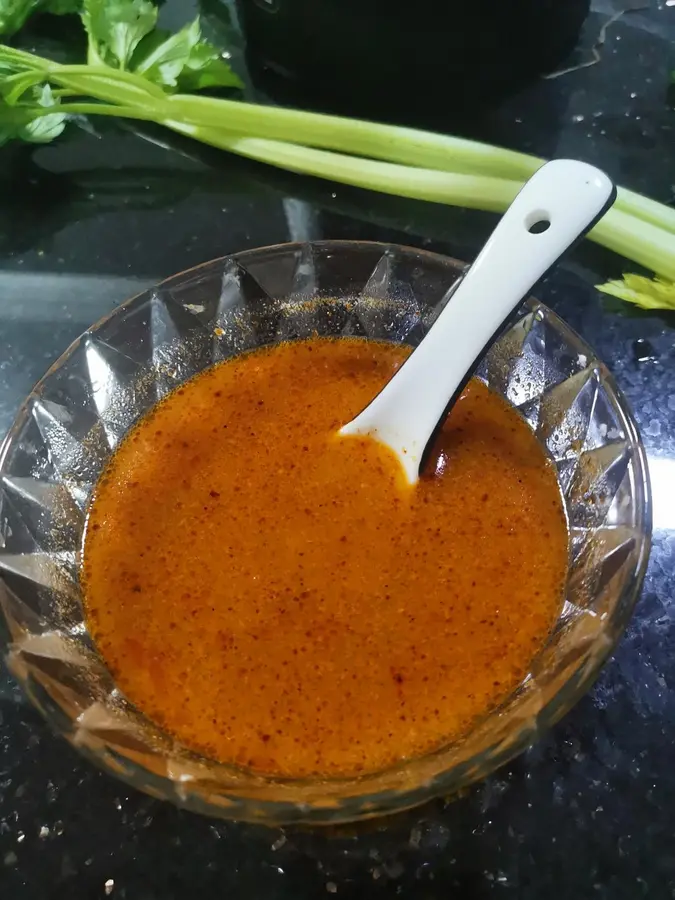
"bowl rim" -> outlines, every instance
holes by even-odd
[[[641,591],[650,553],[652,534],[652,504],[647,455],[629,403],[607,366],[597,358],[591,346],[555,312],[532,296],[527,296],[520,309],[533,313],[542,310],[565,340],[590,351],[594,365],[601,373],[609,392],[616,400],[615,409],[632,450],[632,461],[636,468],[636,519],[635,530],[641,536],[633,572],[617,601],[613,617],[613,635],[593,657],[592,665],[584,665],[582,674],[578,669],[540,709],[534,730],[522,729],[520,740],[514,741],[497,760],[475,775],[466,777],[456,784],[456,765],[443,770],[422,785],[376,793],[361,791],[340,797],[338,807],[333,794],[326,796],[324,803],[314,797],[311,805],[232,792],[233,809],[227,810],[199,799],[200,811],[217,816],[277,824],[291,822],[333,823],[381,815],[410,808],[436,796],[453,792],[487,776],[533,744],[543,732],[553,726],[590,689],[608,658],[615,650],[629,621]],[[230,261],[245,263],[249,258],[281,251],[291,253],[307,247],[347,252],[362,248],[417,256],[461,274],[469,264],[441,253],[391,242],[352,240],[318,240],[283,242],[227,254],[175,273],[130,297],[100,317],[70,344],[36,383],[19,407],[12,424],[0,444],[0,479],[4,473],[7,456],[30,414],[32,404],[49,378],[67,362],[86,338],[97,333],[111,320],[142,299]],[[72,742],[81,754],[109,773],[137,788],[156,793],[110,765],[102,753],[98,754],[75,744],[51,711],[46,711],[17,675],[12,673],[54,732]],[[384,774],[382,770],[358,777],[291,779],[270,776],[263,779],[268,784],[281,786],[359,784],[367,786],[368,781]],[[386,771],[402,771],[413,762],[443,752],[450,745],[445,745],[419,757],[401,761]],[[167,795],[164,799],[194,809],[190,799]],[[209,766],[232,772],[234,767],[208,759]],[[174,780],[168,776],[156,776],[157,783],[174,785]],[[368,809],[348,810],[355,803]],[[228,796],[228,790],[222,790],[219,796]]]

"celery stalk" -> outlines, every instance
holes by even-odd
[[[168,115],[189,123],[220,127],[249,136],[285,141],[418,167],[469,174],[486,175],[524,182],[546,161],[540,158],[474,141],[408,128],[327,115],[193,95],[174,95],[167,98],[167,104],[173,111]],[[642,220],[666,229],[675,234],[675,211],[639,194],[620,188],[616,204],[617,208]]]
[[[244,137],[218,129],[209,129],[168,120],[163,123],[174,131],[237,154],[284,169],[393,195],[495,212],[504,212],[522,186],[519,182],[485,176],[443,172],[357,158],[288,143]],[[671,234],[655,225],[639,220],[616,208],[610,210],[588,235],[592,240],[650,269],[664,278],[675,280],[675,242]]]
[[[63,86],[108,102],[140,107],[150,112],[154,121],[170,120],[211,129],[223,129],[253,138],[263,138],[416,167],[470,175],[495,177],[501,180],[524,182],[545,161],[540,158],[474,141],[405,127],[190,94],[168,95],[142,76],[105,67],[54,64],[20,51],[13,51],[32,62],[39,59],[52,80]],[[675,235],[675,210],[634,192],[619,188],[615,208],[640,220],[662,228]]]
[[[179,121],[164,120],[163,124],[179,133],[248,158],[295,172],[323,178],[336,182],[395,195],[492,211],[501,211],[507,207],[521,188],[518,182],[486,176],[431,170],[366,159],[308,147],[292,143],[245,137],[222,129],[209,129]]]
[[[21,70],[8,78],[11,99],[19,99],[22,85],[30,86],[36,80],[31,73],[42,73],[58,94],[82,96],[83,101],[60,102],[59,113],[85,115],[113,115],[155,122],[184,135],[246,157],[291,171],[394,195],[497,212],[505,211],[526,179],[544,162],[540,159],[472,141],[395,126],[201,96],[168,93],[140,74],[97,65],[62,65],[13,48],[4,48],[3,57]],[[620,190],[616,205],[590,234],[593,240],[653,270],[662,277],[675,281],[675,210],[629,191]],[[27,116],[27,120],[54,113],[54,107],[27,106],[20,102],[4,111],[8,118]]]

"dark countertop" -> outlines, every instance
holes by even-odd
[[[114,897],[141,900],[230,897],[410,896],[424,898],[652,898],[675,898],[675,772],[672,766],[675,714],[675,319],[620,312],[593,290],[592,284],[620,273],[625,265],[617,257],[586,244],[544,284],[538,293],[592,343],[632,403],[649,453],[654,493],[654,546],[643,595],[623,642],[588,696],[535,747],[459,800],[437,803],[390,820],[336,833],[275,830],[203,819],[141,795],[95,770],[50,731],[7,676],[0,672],[0,895],[17,899]],[[177,153],[110,126],[98,137],[78,133],[50,148],[5,147],[0,156],[0,434],[7,430],[21,399],[50,364],[87,325],[141,287],[181,269],[228,252],[289,239],[356,238],[409,243],[466,258],[473,256],[495,220],[488,216],[388,198],[274,172],[181,144]],[[675,66],[675,7],[653,5],[627,14],[610,26],[600,64],[537,84],[463,130],[515,148],[548,156],[569,154],[600,165],[621,183],[669,203],[675,198],[675,115],[666,102],[668,71]],[[613,7],[610,0],[600,0],[585,29],[586,48]]]

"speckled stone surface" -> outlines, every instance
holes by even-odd
[[[592,284],[624,269],[620,259],[586,244],[542,286],[539,295],[582,333],[612,370],[635,410],[649,454],[654,492],[655,542],[643,594],[628,633],[591,693],[533,749],[459,800],[443,802],[363,828],[338,832],[282,831],[205,820],[150,799],[95,771],[49,731],[6,674],[0,672],[0,896],[21,900],[106,897],[148,900],[215,898],[406,897],[425,898],[533,898],[626,900],[675,897],[675,380],[675,318],[622,313],[593,290]],[[466,258],[474,254],[494,221],[486,216],[382,197],[273,172],[208,152],[189,157],[154,145],[108,126],[100,138],[77,134],[57,146],[30,150],[6,146],[0,156],[0,433],[6,431],[20,401],[43,371],[87,325],[138,289],[180,269],[235,250],[283,240],[326,237],[388,240],[422,246]],[[598,65],[539,83],[463,131],[542,155],[574,155],[605,167],[619,182],[671,203],[675,192],[675,116],[665,98],[669,70],[675,67],[675,6],[651,2],[611,23]],[[599,0],[586,27],[582,47],[589,48],[613,9],[630,4]]]

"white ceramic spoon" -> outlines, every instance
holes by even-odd
[[[530,289],[574,242],[594,225],[612,204],[616,195],[614,185],[604,173],[588,164],[571,160],[556,160],[543,165],[521,190],[427,334],[413,353],[379,394],[357,417],[340,429],[340,435],[369,435],[390,447],[398,457],[410,483],[416,483],[424,451],[437,426],[461,391],[485,352]]]

